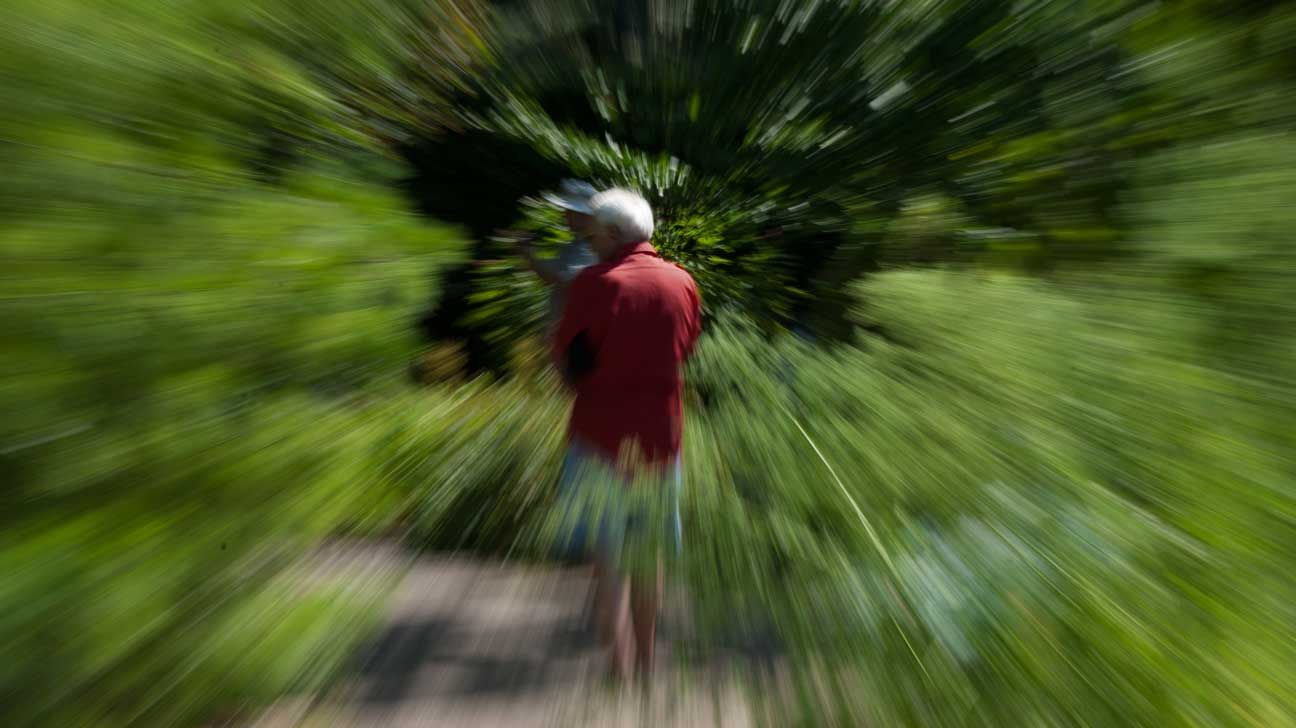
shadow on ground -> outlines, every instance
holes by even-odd
[[[388,625],[373,646],[373,658],[359,672],[369,686],[359,697],[360,702],[370,705],[397,703],[413,699],[424,700],[437,697],[496,696],[545,691],[558,681],[572,677],[573,661],[597,656],[597,645],[580,620],[579,615],[510,627],[497,627],[486,635],[480,634],[480,622],[466,615],[397,621]]]

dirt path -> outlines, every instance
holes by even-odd
[[[546,569],[463,560],[423,559],[414,563],[393,599],[384,630],[358,657],[356,670],[319,701],[288,701],[267,713],[257,724],[261,728],[334,725],[397,728],[420,726],[522,727],[561,726],[747,726],[753,721],[735,681],[699,680],[697,671],[683,669],[671,650],[672,619],[664,619],[659,671],[650,689],[618,687],[605,680],[606,661],[585,625],[589,579],[582,569]]]

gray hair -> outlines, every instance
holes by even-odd
[[[594,195],[590,200],[591,213],[600,226],[615,227],[620,233],[619,242],[628,243],[649,240],[654,232],[654,222],[652,210],[648,202],[639,194],[625,189],[613,188]]]

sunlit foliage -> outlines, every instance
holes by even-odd
[[[538,333],[546,295],[490,230],[522,227],[551,247],[563,234],[534,194],[566,174],[642,189],[658,211],[658,246],[699,280],[709,326],[689,373],[684,555],[673,572],[698,624],[700,649],[762,634],[788,667],[762,692],[779,725],[1286,725],[1292,723],[1296,443],[1296,206],[1296,7],[1292,3],[930,0],[910,2],[549,2],[17,0],[0,31],[0,365],[0,712],[6,725],[186,724],[214,719],[324,680],[364,631],[389,580],[311,576],[298,557],[331,536],[402,536],[412,545],[544,558],[565,412]],[[442,314],[423,327],[443,340],[425,347],[414,324],[432,301]]]

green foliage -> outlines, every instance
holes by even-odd
[[[791,343],[768,345],[753,329],[722,323],[712,330],[690,375],[708,404],[693,410],[688,438],[687,585],[715,630],[744,614],[755,624],[771,620],[812,691],[840,683],[842,704],[814,702],[809,709],[866,723],[943,725],[1020,724],[1163,725],[1281,723],[1294,707],[1280,680],[1250,676],[1288,674],[1296,656],[1279,635],[1293,597],[1286,574],[1294,548],[1288,521],[1296,504],[1285,490],[1291,471],[1291,368],[1239,377],[1212,341],[1201,303],[1171,288],[1109,280],[1104,285],[1060,286],[995,275],[909,272],[882,275],[863,287],[862,321],[886,330],[890,341],[868,336],[859,346],[824,352]],[[1274,366],[1283,344],[1274,341],[1266,359]]]
[[[389,407],[391,427],[383,436],[381,454],[375,466],[396,490],[411,500],[411,538],[420,545],[437,548],[527,553],[530,545],[522,537],[522,526],[549,502],[562,447],[564,407],[550,387],[540,388],[510,384],[490,386],[475,382],[452,392],[432,392],[398,401]]]
[[[1139,2],[616,3],[322,2],[21,2],[0,35],[0,256],[0,405],[0,702],[11,725],[190,723],[322,681],[371,619],[374,594],[298,581],[299,556],[328,535],[404,532],[423,545],[539,556],[548,548],[564,410],[538,336],[547,293],[485,231],[517,218],[549,248],[561,238],[556,215],[516,191],[561,171],[644,191],[658,214],[657,245],[700,281],[709,327],[689,372],[683,578],[706,642],[769,629],[786,652],[791,683],[767,692],[786,725],[1284,725],[1291,722],[1293,568],[1296,272],[1291,243],[1296,193],[1291,3]],[[395,189],[449,191],[466,171],[419,151],[480,142],[448,157],[478,172],[470,193],[414,202],[425,211],[471,204],[458,219],[479,239],[446,294],[453,325],[514,366],[512,380],[410,391],[393,382],[419,351],[411,324],[432,290],[427,277],[464,253],[457,233],[413,218]],[[661,544],[641,543],[626,559],[641,564]]]
[[[419,346],[410,324],[429,291],[428,276],[463,250],[452,231],[415,220],[392,187],[401,174],[377,132],[362,95],[416,51],[395,5],[340,3],[119,3],[108,6],[60,1],[20,4],[0,34],[0,94],[11,101],[0,115],[0,255],[4,296],[0,304],[0,474],[0,564],[0,697],[7,725],[190,724],[291,689],[305,689],[341,663],[368,621],[378,596],[288,584],[301,554],[323,537],[343,531],[374,532],[388,528],[417,498],[409,483],[384,481],[377,463],[384,385],[402,374]]]
[[[383,488],[367,455],[377,434],[374,407],[357,398],[360,386],[400,374],[416,348],[409,321],[426,291],[426,273],[455,247],[441,231],[426,229],[394,208],[317,179],[318,189],[247,187],[215,202],[132,227],[131,234],[102,255],[8,257],[4,327],[5,404],[4,493],[6,579],[3,662],[27,667],[3,680],[5,695],[29,695],[16,719],[47,720],[112,705],[113,721],[172,703],[165,690],[192,691],[202,673],[208,640],[230,640],[215,627],[307,544],[346,525],[374,529],[389,521],[411,497]],[[112,217],[75,225],[43,233],[67,246],[91,246],[115,225]],[[199,715],[223,694],[215,690],[184,699]],[[158,679],[194,668],[199,672],[176,685]],[[30,657],[43,654],[37,670]]]

